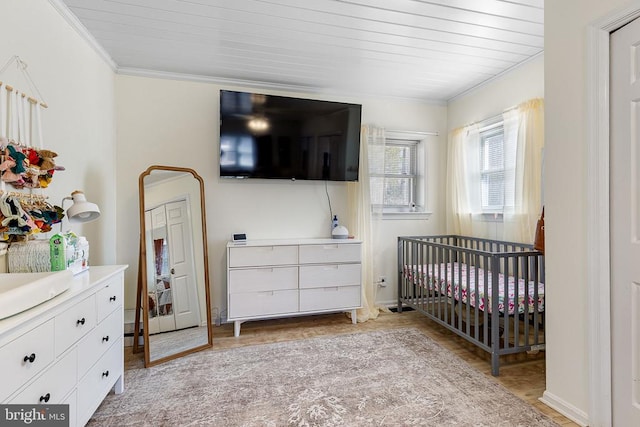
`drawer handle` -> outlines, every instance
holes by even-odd
[[[103,378],[106,377],[110,376],[109,375],[109,371],[108,370],[104,372],[103,371],[102,376]]]
[[[111,296],[109,299],[109,301],[116,301],[116,296]]]
[[[32,363],[36,360],[36,356],[35,353],[30,354],[32,355],[28,355],[23,358],[24,362],[27,362]]]
[[[102,342],[107,342],[109,341],[109,337],[108,335],[102,338]]]
[[[39,401],[42,402],[44,401],[45,403],[49,401],[51,396],[50,397],[50,393],[48,393],[45,395],[40,397]]]
[[[79,320],[78,319],[76,324],[77,326],[80,325],[84,325],[85,323],[85,318],[83,317],[83,318]]]

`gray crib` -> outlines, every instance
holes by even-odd
[[[398,237],[398,313],[402,312],[403,306],[411,307],[491,354],[491,369],[494,376],[499,376],[500,356],[522,352],[531,352],[544,349],[544,256],[530,245],[454,235]]]

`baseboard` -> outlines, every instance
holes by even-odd
[[[588,414],[565,401],[552,394],[547,391],[545,391],[539,400],[546,405],[583,427],[587,427],[589,425]]]
[[[135,310],[125,310],[125,346],[132,346],[133,342],[133,327]],[[388,301],[377,301],[376,305],[388,308],[392,312],[397,312],[397,300],[392,300]],[[218,327],[225,324],[233,323],[233,321],[229,321],[226,316],[218,317],[214,314],[213,317],[214,327]],[[403,311],[414,311],[413,307],[403,306]],[[300,314],[300,316],[304,316],[304,314]],[[290,316],[282,316],[286,318]]]

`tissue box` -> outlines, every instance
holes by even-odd
[[[89,244],[85,237],[79,236],[72,244],[68,244],[67,249],[67,268],[71,270],[73,274],[77,274],[88,269],[89,267],[88,263],[89,255]]]

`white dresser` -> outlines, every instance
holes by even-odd
[[[0,364],[3,373],[0,382],[0,402],[15,404],[69,404],[70,426],[84,426],[110,390],[115,387],[116,394],[124,391],[123,312],[123,287],[125,266],[92,266],[89,270],[72,277],[72,282],[68,290],[48,301],[16,315],[0,320]]]
[[[342,311],[352,311],[352,321],[356,324],[356,309],[361,307],[362,296],[361,275],[361,241],[349,239],[300,239],[298,240],[255,240],[240,244],[231,242],[227,243],[227,303],[228,311],[227,320],[234,322],[234,333],[236,337],[240,335],[240,326],[243,321],[307,314]]]

